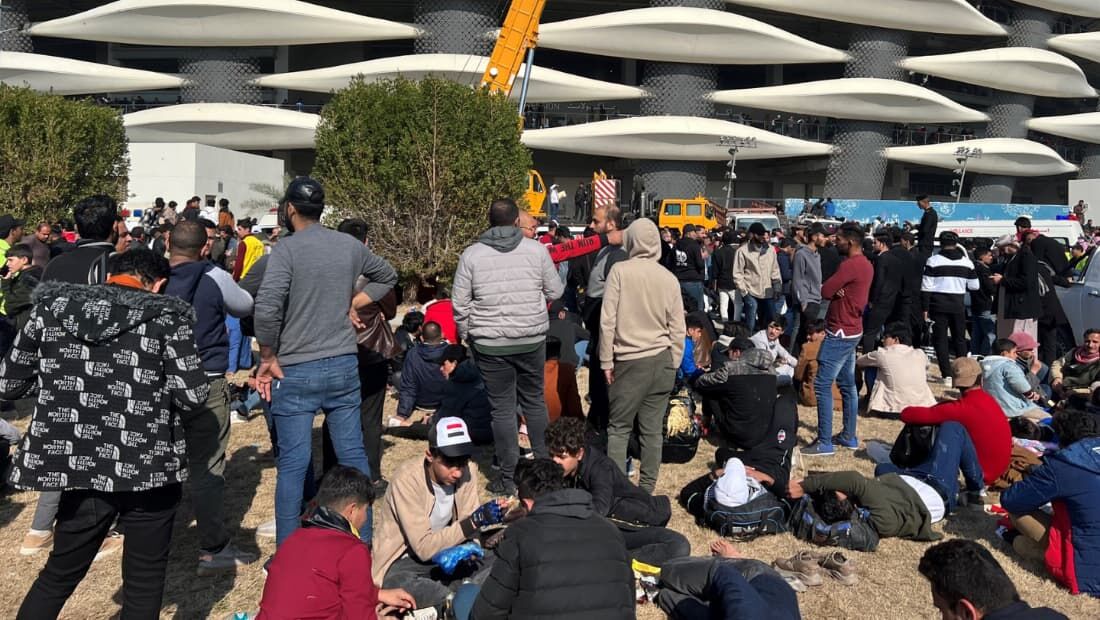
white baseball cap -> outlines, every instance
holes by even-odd
[[[445,456],[454,458],[467,457],[473,454],[475,447],[468,431],[467,425],[463,419],[456,417],[445,417],[438,420],[429,433],[429,447],[437,450]]]

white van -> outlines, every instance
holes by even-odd
[[[960,238],[967,239],[983,238],[995,241],[1007,234],[1016,234],[1014,220],[989,220],[985,221],[940,221],[937,234],[946,231],[956,232]],[[1032,229],[1036,230],[1046,236],[1057,240],[1067,247],[1075,243],[1083,234],[1083,230],[1079,222],[1074,220],[1032,220]]]

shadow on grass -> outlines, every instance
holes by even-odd
[[[1044,564],[1040,561],[1026,559],[1015,553],[1011,545],[1002,539],[996,532],[998,517],[982,512],[960,508],[956,514],[949,517],[945,523],[944,532],[960,538],[971,540],[984,540],[993,548],[1001,551],[1021,568],[1040,578],[1050,580],[1051,576]]]
[[[236,571],[232,570],[205,577],[196,576],[199,547],[199,531],[192,521],[194,497],[188,492],[177,513],[176,530],[168,567],[163,606],[176,605],[176,618],[209,618],[213,608],[235,588]],[[238,448],[227,460],[225,473],[224,520],[231,536],[231,543],[242,551],[258,553],[253,529],[236,531],[238,525],[251,506],[259,485],[263,468],[272,466],[270,460],[261,454],[261,447],[256,444]]]

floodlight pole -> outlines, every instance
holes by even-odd
[[[752,149],[757,148],[757,140],[753,137],[748,138],[732,136],[724,136],[719,139],[718,146],[722,146],[729,147],[728,152],[730,156],[730,160],[727,164],[728,171],[726,174],[727,183],[725,187],[726,191],[725,210],[729,210],[732,194],[733,185],[736,178],[735,169],[737,160],[737,156],[740,149]]]

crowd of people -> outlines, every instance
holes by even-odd
[[[0,253],[7,253],[0,309],[0,397],[35,400],[26,434],[4,425],[11,486],[40,493],[34,521],[21,552],[51,551],[17,618],[55,618],[95,559],[122,549],[122,617],[158,618],[182,485],[189,484],[200,542],[194,551],[198,576],[231,571],[260,559],[240,549],[225,519],[225,460],[232,423],[262,410],[276,463],[275,519],[256,531],[276,540],[257,618],[372,618],[428,609],[457,618],[633,618],[638,597],[650,598],[672,618],[801,617],[796,593],[830,578],[848,587],[860,582],[854,551],[871,552],[885,536],[935,542],[943,537],[933,526],[962,509],[985,508],[988,488],[1000,491],[998,534],[1020,555],[1046,562],[1053,578],[1074,593],[1100,596],[1100,328],[1072,334],[1056,293],[1074,274],[1066,249],[1019,219],[1017,234],[983,243],[938,230],[938,215],[923,196],[915,232],[845,223],[828,227],[662,230],[648,218],[628,222],[613,205],[595,208],[584,236],[537,232],[538,222],[506,198],[491,203],[486,231],[462,253],[449,287],[437,287],[433,301],[398,318],[397,272],[370,249],[366,222],[350,218],[325,228],[325,189],[310,177],[292,181],[279,207],[280,228],[262,237],[249,219],[234,221],[227,202],[205,215],[196,197],[181,210],[158,199],[141,226],[128,229],[111,198],[94,196],[74,206],[72,227],[42,225],[26,240],[19,219],[0,215]],[[952,540],[929,547],[918,566],[943,617],[1059,618],[1057,611],[1030,609],[990,553],[974,541]],[[675,498],[656,494],[663,464],[686,449],[690,460],[704,435],[717,446],[714,463]],[[724,536],[754,537],[782,531],[821,548],[766,563],[743,558]],[[850,470],[797,475],[799,458],[825,459],[841,449],[864,449],[877,463],[874,478]],[[720,535],[707,557],[693,557],[690,541],[669,526],[676,502]],[[423,451],[381,477],[384,431],[423,442]],[[861,416],[897,418],[906,425],[892,446],[859,439]],[[816,439],[799,448],[797,403],[817,409]],[[315,414],[324,413],[322,472],[313,469],[312,434]],[[227,381],[238,370],[252,371],[243,389]],[[587,366],[586,412],[577,383]],[[385,400],[393,393],[397,412],[384,420]],[[938,402],[928,383],[941,382],[947,398]]]

